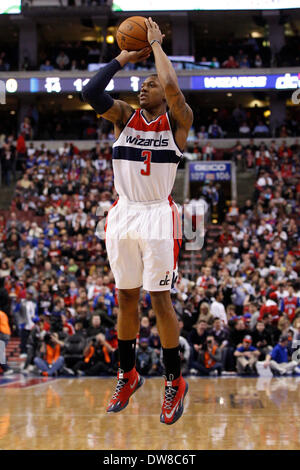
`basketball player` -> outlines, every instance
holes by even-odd
[[[115,277],[120,309],[117,326],[120,361],[116,390],[107,408],[107,412],[119,412],[127,406],[130,397],[145,381],[135,370],[135,356],[136,338],[139,331],[138,303],[141,287],[150,292],[152,304],[155,313],[163,351],[163,359],[166,371],[164,400],[160,418],[161,423],[174,424],[183,413],[183,402],[189,386],[181,375],[179,349],[179,325],[171,302],[170,291],[173,270],[176,266],[181,240],[175,232],[179,230],[178,211],[170,195],[174,182],[177,169],[193,119],[192,112],[179,88],[176,74],[162,47],[163,36],[157,24],[150,17],[146,22],[149,46],[141,51],[123,51],[92,78],[83,91],[83,98],[103,117],[114,123],[116,141],[113,146],[113,163],[115,187],[119,197],[109,212],[106,222],[106,246],[111,268]],[[141,108],[135,111],[127,102],[112,99],[104,90],[116,72],[129,62],[139,62],[149,57],[152,48],[154,55],[157,75],[151,75],[142,84],[139,98]],[[170,236],[159,239],[156,234],[149,236],[154,224],[165,228],[171,222],[172,232]]]

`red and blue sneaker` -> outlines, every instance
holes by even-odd
[[[134,367],[130,372],[124,373],[124,371],[120,369],[118,371],[118,380],[115,392],[107,408],[106,412],[119,412],[126,408],[129,402],[131,395],[139,388],[144,384],[145,380],[144,378],[140,376]]]
[[[169,380],[165,376],[165,393],[164,400],[160,417],[160,422],[169,425],[173,424],[182,416],[184,408],[183,404],[185,396],[188,390],[188,384],[181,375],[175,380],[173,380],[173,376],[168,377],[172,380]]]

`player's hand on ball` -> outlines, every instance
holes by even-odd
[[[161,45],[163,40],[165,36],[165,35],[161,33],[160,29],[157,23],[153,21],[151,17],[149,17],[149,18],[145,20],[145,22],[147,29],[147,38],[150,45],[151,41],[155,40],[159,41],[159,42]]]
[[[149,46],[137,51],[130,51],[124,50],[120,53],[120,57],[123,62],[124,60],[124,64],[129,62],[134,63],[140,62],[148,58],[149,57],[152,50],[150,46]]]

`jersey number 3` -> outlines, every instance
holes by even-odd
[[[151,157],[152,152],[147,150],[143,150],[141,155],[143,156],[141,157],[146,157],[143,163],[146,165],[146,169],[142,169],[141,172],[141,174],[145,176],[149,176],[150,175],[150,171]]]

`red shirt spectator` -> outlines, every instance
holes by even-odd
[[[224,63],[223,61],[222,67],[225,68],[239,68],[239,65],[235,60],[233,56],[229,56],[229,57]]]

